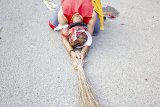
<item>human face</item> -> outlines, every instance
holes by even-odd
[[[70,28],[69,37],[69,41],[71,45],[71,46],[76,47],[78,46],[79,47],[83,46],[85,42],[86,42],[88,37],[87,36],[85,32],[85,30],[80,27],[75,27],[71,29]]]

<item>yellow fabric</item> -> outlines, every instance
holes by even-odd
[[[104,30],[104,21],[102,8],[101,1],[99,0],[91,0],[93,7],[94,5],[95,10],[97,13],[99,17],[100,21],[100,30]]]

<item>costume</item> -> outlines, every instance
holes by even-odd
[[[64,17],[65,17],[68,23],[72,23],[72,20],[75,15],[79,15],[83,21],[84,23],[88,24],[90,20],[92,17],[93,12],[94,10],[94,6],[93,8],[92,4],[90,0],[62,0],[61,3],[61,5]]]
[[[56,9],[53,11],[53,15],[52,15],[50,20],[49,21],[49,25],[53,30],[57,25],[58,27],[58,13],[61,7],[61,2],[59,2]],[[96,35],[100,30],[100,26],[101,28],[100,23],[100,18],[97,16],[99,16],[97,12],[96,15],[96,23],[95,23],[93,35]],[[85,1],[85,5],[86,3],[86,1],[88,1],[90,5],[91,3],[91,1],[90,0],[82,0]],[[74,0],[77,1],[82,1],[80,0]],[[63,0],[61,1],[65,1],[67,0]],[[90,19],[90,18],[91,17],[87,18]],[[85,21],[87,19],[86,17]],[[96,3],[95,1],[94,3]],[[87,20],[86,22],[88,22]]]
[[[94,9],[98,15],[99,16],[100,24],[100,29],[103,30],[104,30],[104,23],[103,12],[101,2],[100,0],[91,0],[92,4],[93,5],[95,9]]]

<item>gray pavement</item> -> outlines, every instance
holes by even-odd
[[[48,20],[52,14],[45,6],[41,0],[0,0],[0,107],[77,107],[77,102],[76,75],[72,70],[70,60],[57,32],[52,31],[48,26]],[[110,0],[110,5],[116,8],[120,13],[119,17],[114,20],[107,19],[105,26],[105,30],[100,33],[99,35],[94,37],[94,41],[87,58],[87,62],[85,66],[86,73],[102,107],[160,107],[160,30],[160,16],[159,12],[160,8],[160,0]],[[103,5],[105,5],[106,1],[102,0]]]

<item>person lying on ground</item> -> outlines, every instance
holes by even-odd
[[[95,36],[99,31],[101,28],[103,31],[103,17],[102,8],[99,10],[101,14],[98,14],[98,12],[96,12],[93,4],[91,1],[91,0],[61,0],[61,2],[57,8],[54,13],[53,18],[49,23],[50,27],[56,30],[60,30],[62,41],[67,51],[71,57],[73,63],[73,67],[75,68],[77,67],[77,63],[80,58],[81,62],[82,64],[84,60],[92,43],[92,37],[93,33]],[[78,53],[75,52],[75,48],[81,48],[81,51]],[[100,2],[99,0],[96,1],[99,1],[98,4],[100,4]],[[102,17],[98,17],[98,16],[102,16]]]

